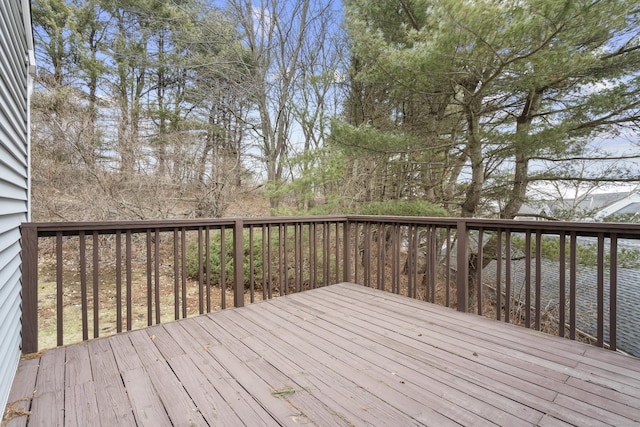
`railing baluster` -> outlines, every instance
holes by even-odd
[[[204,273],[203,260],[203,227],[198,227],[197,241],[198,255],[198,304],[199,314],[204,314],[204,286],[203,277]],[[210,261],[206,260],[207,264]]]
[[[81,289],[82,331],[83,340],[88,340],[88,317],[87,291],[86,268],[86,252],[85,254],[86,246],[84,230],[79,233],[79,257],[80,269]]]
[[[540,230],[536,230],[536,246],[535,250],[536,254],[536,266],[535,273],[536,277],[535,282],[535,329],[539,331],[541,330],[541,284],[542,268],[541,268],[543,260],[542,261],[541,244],[542,236]]]
[[[376,223],[377,230],[377,234],[376,261],[376,285],[377,289],[383,289],[384,263],[384,259],[382,253],[383,249],[382,248],[383,240],[384,240],[382,228],[382,223]]]
[[[565,318],[566,310],[566,235],[564,231],[561,231],[559,237],[559,326],[558,324],[560,338],[565,336],[565,326],[566,322]]]
[[[414,280],[413,298],[416,299],[418,298],[418,289],[419,283],[418,285],[419,263],[419,236],[420,230],[417,224],[414,227],[413,245],[414,249],[413,264],[412,269]]]
[[[178,243],[179,233],[179,229],[174,227],[173,232],[173,250],[174,284],[174,320],[178,320],[180,317],[180,301],[179,297],[180,293],[179,278],[180,278],[179,261],[179,247]]]
[[[317,253],[317,233],[316,224],[312,223],[310,226],[310,232],[312,235],[310,239],[310,250],[312,254],[311,269],[312,267],[312,287],[314,290],[317,286],[317,260],[318,262]]]
[[[340,240],[339,228],[339,224],[336,220],[335,225],[335,251],[336,249],[335,256],[335,284],[340,282]]]
[[[147,284],[147,326],[151,326],[153,324],[152,303],[153,305],[152,292],[152,263],[151,244],[151,240],[150,229],[146,229],[146,255],[147,263],[146,261]]]
[[[531,232],[528,230],[525,234],[525,326],[530,329],[531,323]]]
[[[126,287],[127,324],[127,330],[132,330],[132,298],[133,300],[132,291],[132,235],[131,230],[127,230],[125,237],[125,249]]]
[[[211,312],[211,248],[211,244],[210,227],[206,226],[205,229],[205,279],[206,311],[207,313]],[[220,277],[225,270],[225,265],[222,260],[223,258],[224,250],[222,249],[220,253],[221,259],[221,268]],[[224,242],[224,239],[221,239],[221,242]],[[221,243],[222,245],[225,243]]]
[[[351,224],[348,220],[343,223],[343,281],[348,283],[351,279],[351,267],[352,267],[350,246],[351,240]]]
[[[610,280],[609,323],[609,346],[610,350],[617,351],[617,272],[617,265],[618,243],[617,236],[614,232],[610,237],[610,274],[609,278]]]
[[[63,344],[63,292],[63,259],[62,244],[63,242],[62,237],[62,232],[58,231],[56,234],[56,285],[57,293],[56,298],[57,342],[57,346],[62,346]]]
[[[482,298],[482,277],[483,255],[483,247],[484,229],[481,227],[478,231],[478,245],[477,249],[476,270],[476,285],[477,307],[477,315],[483,315]]]
[[[431,298],[429,302],[436,303],[436,298],[438,270],[437,266],[438,264],[438,259],[437,259],[439,251],[438,248],[438,228],[434,226],[430,228],[430,239],[431,243],[429,253],[429,258],[430,278]]]
[[[186,229],[184,226],[181,230],[181,276],[182,274],[181,281],[182,289],[181,293],[182,309],[182,317],[185,318],[187,317],[187,298],[188,298],[186,285],[187,281],[186,262]]]
[[[236,220],[234,224],[234,230],[233,241],[234,249],[233,253],[234,277],[234,307],[244,307],[244,236],[244,228],[242,220]]]
[[[116,329],[117,333],[122,332],[122,267],[122,234],[121,230],[116,230],[115,265],[116,269]]]
[[[576,273],[577,263],[576,259],[577,253],[576,231],[572,231],[570,234],[570,301],[570,339],[575,341],[576,333]]]
[[[285,226],[282,224],[278,224],[278,265],[279,285],[280,291],[279,295],[287,295],[287,288],[285,268],[285,264],[284,259],[286,251],[285,245],[284,232]]]
[[[288,265],[289,239],[288,232],[289,226],[283,223],[283,235],[284,247],[283,251],[284,255],[283,260],[284,282],[285,294],[288,293],[289,279],[289,263]],[[294,290],[295,293],[295,287]]]
[[[363,272],[365,284],[366,286],[371,287],[371,268],[370,264],[371,252],[371,223],[366,221],[364,229],[365,230],[364,243],[364,262],[363,266],[364,270]]]
[[[391,230],[391,252],[392,250],[391,259],[391,293],[397,293],[398,285],[396,273],[400,263],[396,246],[397,238],[397,224],[393,224]]]
[[[304,270],[303,242],[303,223],[296,223],[294,227],[294,265],[295,287],[296,292],[300,292],[303,290]]]
[[[500,322],[502,319],[502,282],[501,272],[502,266],[502,242],[503,234],[502,230],[498,227],[496,234],[497,241],[496,242],[496,319]],[[505,314],[507,316],[509,315]]]
[[[99,336],[99,307],[100,303],[99,284],[99,237],[97,231],[93,231],[93,249],[92,271],[93,297],[93,337],[96,338]]]
[[[446,306],[449,307],[451,306],[450,294],[451,280],[451,257],[452,253],[451,249],[451,228],[446,226],[446,246],[445,269],[445,296]]]
[[[597,237],[597,345],[602,348],[604,344],[604,267],[605,269],[604,260],[604,233],[600,232]]]
[[[250,303],[255,303],[255,265],[254,242],[254,229],[253,225],[249,225],[249,230],[249,281]],[[237,262],[234,258],[234,266],[236,262]]]
[[[358,275],[359,269],[358,267],[361,261],[360,253],[359,240],[359,232],[360,224],[356,222],[353,224],[354,236],[354,244],[353,249],[354,260],[353,264],[354,268],[354,282],[359,284]]]
[[[272,277],[273,279],[272,270],[272,223],[267,226],[267,249],[268,271],[268,298],[270,299],[273,297],[272,292]]]
[[[511,283],[512,271],[511,273],[512,259],[511,236],[511,230],[506,228],[505,233],[505,302],[505,322],[510,324],[512,315],[511,312],[511,304],[513,300],[512,294]]]
[[[156,324],[161,324],[161,314],[160,291],[160,232],[157,227],[154,234],[155,238],[154,243],[154,286],[155,308],[155,320]]]
[[[224,225],[220,229],[220,274],[219,272],[220,281],[219,285],[221,290],[221,308],[224,309],[227,307],[226,300],[226,283],[227,279],[226,274],[226,262],[227,264],[226,255],[226,231]],[[211,244],[207,240],[207,245]],[[206,285],[210,288],[210,283]]]
[[[262,286],[263,300],[267,300],[267,283],[266,285],[267,276],[271,270],[267,264],[269,258],[266,258],[267,250],[267,231],[265,225],[261,225],[262,233],[262,255],[261,253],[262,261]]]

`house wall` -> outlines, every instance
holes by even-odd
[[[34,62],[29,0],[0,0],[0,7],[0,368],[0,410],[4,410],[20,356],[21,332],[21,261],[20,224],[29,219],[29,114],[28,109],[31,81],[29,71]]]

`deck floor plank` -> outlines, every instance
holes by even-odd
[[[232,326],[226,323],[223,325],[217,322],[212,317],[204,316],[199,319],[206,330],[221,340],[223,344],[217,347],[211,348],[210,351],[233,364],[238,360],[242,363],[244,369],[249,368],[254,374],[260,378],[260,383],[268,387],[262,390],[264,396],[268,393],[269,397],[263,398],[262,402],[268,405],[274,399],[286,401],[299,413],[291,416],[291,420],[304,422],[307,418],[322,425],[348,425],[347,421],[337,412],[325,404],[308,390],[294,381],[279,370],[277,365],[270,364],[261,355],[254,352],[226,329]],[[264,387],[256,385],[256,389]],[[232,359],[232,355],[237,359]]]
[[[130,338],[130,333],[120,335],[116,335],[110,338],[111,345],[120,374],[129,398],[136,423],[143,426],[171,426],[171,421],[163,404],[161,399],[158,395],[148,374],[139,358],[137,353]]]
[[[91,360],[92,377],[95,383],[100,386],[95,388],[99,415],[101,422],[106,426],[135,426],[136,424],[125,387],[120,374],[109,339],[104,338],[86,342]]]
[[[17,380],[13,383],[8,400],[10,402],[12,410],[16,411],[16,416],[6,423],[6,427],[21,427],[26,426],[28,419],[29,412],[34,395],[40,359],[25,359],[20,362],[16,375]]]
[[[442,307],[363,286],[344,283],[308,291],[108,337],[45,351],[39,358],[21,360],[8,403],[28,413],[7,422],[5,426],[113,426],[233,425],[298,426],[305,423],[321,426],[348,425],[503,425],[507,426],[640,425],[640,359]]]
[[[451,350],[440,341],[436,341],[432,344],[438,351],[429,353],[431,346],[423,347],[415,347],[415,339],[406,337],[401,334],[395,334],[392,340],[384,335],[389,334],[391,330],[380,330],[378,336],[369,335],[364,338],[363,343],[374,341],[386,345],[388,349],[396,348],[400,350],[400,354],[394,354],[392,350],[388,355],[389,359],[402,359],[405,354],[409,357],[407,363],[413,363],[417,360],[421,362],[418,367],[423,368],[433,363],[434,358],[442,357],[443,363],[438,367],[442,372],[451,371],[447,366],[453,358],[463,355],[457,369],[453,373],[457,375],[461,375],[469,380],[468,374],[472,375],[485,365],[495,369],[508,369],[512,371],[510,376],[505,378],[505,384],[494,384],[486,390],[498,391],[526,406],[537,407],[545,412],[561,414],[564,420],[579,425],[583,425],[592,419],[572,410],[552,402],[558,393],[553,388],[563,383],[543,378],[531,373],[528,374],[519,367],[515,368],[507,363],[495,364],[491,358],[471,357],[472,352],[464,346]],[[332,324],[327,327],[333,330],[350,330],[354,333],[371,332],[377,331],[370,316],[362,315],[363,320],[354,320],[357,316],[354,311],[348,319],[341,319],[341,329],[336,328],[336,324]],[[541,399],[526,392],[543,379],[550,394],[546,399]],[[490,384],[494,376],[490,371],[483,373],[477,385],[485,387]],[[518,376],[526,379],[520,384],[521,390],[509,389],[509,380],[513,384],[519,380]],[[295,310],[297,305],[293,302],[287,301]],[[348,339],[357,340],[359,336],[349,336]],[[310,297],[304,300],[309,304]],[[357,322],[354,326],[350,327],[353,322]],[[444,355],[439,353],[445,349]],[[332,305],[328,302],[327,309]],[[321,298],[320,303],[326,303]]]
[[[199,374],[209,382],[223,399],[219,404],[223,406],[227,404],[244,425],[272,425],[276,423],[273,417],[261,406],[257,403],[247,390],[242,387],[206,350],[207,344],[201,345],[202,341],[197,341],[190,332],[200,333],[198,328],[184,328],[192,323],[188,321],[166,323],[165,328],[176,342],[184,349],[186,354],[191,361],[199,370]],[[217,340],[215,345],[220,345]]]
[[[428,369],[425,364],[416,365],[414,358],[406,357],[396,350],[398,342],[389,342],[383,337],[375,341],[369,337],[356,334],[338,336],[332,333],[333,325],[324,323],[319,319],[317,323],[318,327],[325,324],[325,329],[311,327],[308,332],[314,336],[321,336],[329,343],[340,343],[347,345],[361,342],[377,342],[379,346],[371,348],[355,344],[356,353],[342,353],[344,360],[350,360],[357,356],[362,359],[353,362],[356,367],[360,367],[371,372],[392,372],[404,389],[413,389],[412,395],[423,398],[432,392],[436,392],[438,396],[445,396],[448,402],[459,402],[464,405],[463,409],[474,411],[486,420],[499,421],[503,424],[516,425],[521,424],[523,420],[530,422],[540,419],[542,414],[524,405],[502,399],[497,393],[466,381],[462,381],[456,376],[439,369]],[[449,405],[443,405],[441,401],[432,403],[437,408],[447,409]],[[328,351],[335,354],[342,350],[331,347]],[[295,306],[283,306],[282,309],[295,309]],[[350,320],[341,319],[343,326]],[[521,419],[512,416],[511,413],[517,414]],[[501,405],[505,407],[493,406],[491,405]],[[458,420],[462,422],[469,422],[464,420]],[[288,318],[284,315],[283,320]]]
[[[579,389],[566,385],[564,381],[552,381],[548,380],[544,380],[545,385],[551,391],[561,392],[563,396],[554,398],[555,403],[564,402],[562,406],[566,405],[567,409],[573,408],[580,405],[581,402],[594,407],[603,413],[609,413],[611,417],[610,421],[617,425],[615,414],[608,410],[615,408],[621,414],[625,414],[628,418],[623,423],[628,423],[632,420],[636,422],[640,421],[640,410],[631,406],[624,404],[620,404],[605,397],[590,393],[582,393]],[[561,365],[556,367],[559,371],[573,375],[577,378],[584,378],[583,372],[578,366],[575,368],[566,368]],[[621,374],[613,373],[609,370],[605,370],[605,374],[610,373],[616,377],[614,381],[620,387],[626,387],[627,382],[634,381]],[[631,358],[628,361],[637,363],[637,359]],[[535,359],[531,362],[536,363],[546,364],[546,362],[537,362]],[[568,404],[565,402],[571,402],[575,400],[575,405]],[[579,343],[573,344],[585,346],[586,351],[587,345]],[[470,341],[468,335],[464,340],[466,342]],[[440,341],[447,338],[441,335]],[[637,388],[632,388],[632,391],[637,392]],[[430,324],[429,327],[433,328],[435,324]],[[626,356],[620,355],[616,356],[626,358]],[[589,370],[595,369],[590,365]],[[365,312],[364,319],[368,319]],[[540,377],[536,382],[540,383]],[[327,301],[324,298],[321,302]],[[485,357],[481,360],[488,360]],[[389,320],[386,316],[384,320]],[[593,377],[589,379],[593,382]],[[511,381],[515,381],[514,377]]]
[[[282,329],[277,329],[277,333],[270,332],[265,334],[258,325],[269,321],[261,318],[257,323],[255,318],[246,315],[248,310],[229,312],[227,318],[246,330],[254,332],[252,336],[246,337],[243,341],[257,353],[275,365],[294,381],[304,387],[317,391],[324,401],[343,412],[349,414],[349,419],[358,425],[369,424],[389,424],[402,415],[388,405],[389,397],[384,401],[367,391],[367,381],[371,382],[371,378],[361,378],[357,383],[351,380],[355,373],[353,369],[347,368],[335,357],[308,347],[296,335]],[[421,407],[421,412],[431,413],[430,419],[436,419],[442,425],[450,421],[436,414],[425,407]],[[374,383],[374,387],[379,387],[379,383]],[[423,417],[418,416],[418,421]]]
[[[40,367],[38,374],[34,396],[31,406],[31,415],[29,418],[29,425],[40,426],[56,425],[60,426],[64,425],[64,414],[65,408],[64,401],[66,348],[57,348],[47,351],[40,359]]]
[[[369,405],[382,405],[391,404],[396,409],[406,413],[413,418],[418,421],[439,425],[451,422],[479,425],[487,424],[487,420],[458,405],[442,405],[445,401],[441,396],[447,390],[437,388],[437,384],[430,384],[429,390],[416,388],[408,379],[398,375],[390,368],[383,369],[365,359],[360,358],[359,354],[364,351],[356,344],[348,340],[339,340],[337,336],[325,333],[321,328],[315,329],[306,324],[305,334],[297,336],[290,331],[292,341],[308,354],[313,354],[315,359],[318,354],[324,353],[334,360],[322,370],[329,371],[340,367],[339,372],[346,378],[351,380],[364,390],[371,394],[369,398]],[[280,323],[285,330],[289,328],[287,318],[278,318],[275,314],[271,316],[266,310],[261,310],[260,314],[265,316],[262,322]],[[386,391],[383,396],[385,402],[379,402],[375,394],[382,386]],[[277,334],[283,338],[290,336],[278,329]],[[310,341],[304,337],[313,337]],[[428,412],[427,408],[434,408]]]

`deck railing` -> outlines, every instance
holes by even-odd
[[[640,266],[640,225],[618,224],[407,217],[335,216],[327,217],[302,217],[81,223],[25,223],[22,228],[23,250],[23,352],[30,353],[41,347],[57,345],[213,311],[342,281],[349,281],[429,301],[564,336],[590,338],[598,345],[618,349],[620,292],[624,290],[625,310],[640,310],[628,302],[640,297],[640,283],[633,281],[633,274]],[[622,314],[637,320],[640,311]],[[52,335],[51,341],[42,340],[44,335]],[[39,333],[47,327],[54,332]]]

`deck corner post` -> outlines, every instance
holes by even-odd
[[[350,229],[350,222],[348,218],[343,222],[343,281],[348,283],[351,279],[351,243],[350,238],[351,234]]]
[[[457,230],[456,234],[457,242],[456,262],[457,272],[456,280],[457,300],[457,310],[461,312],[466,312],[468,309],[468,289],[469,285],[468,268],[468,231],[466,225],[466,220],[459,220],[457,223]]]
[[[234,225],[234,235],[233,239],[234,255],[234,307],[244,307],[244,264],[243,231],[243,221],[237,218]]]
[[[38,351],[38,242],[38,232],[37,227],[27,223],[21,225],[22,253],[22,354],[34,353]]]

